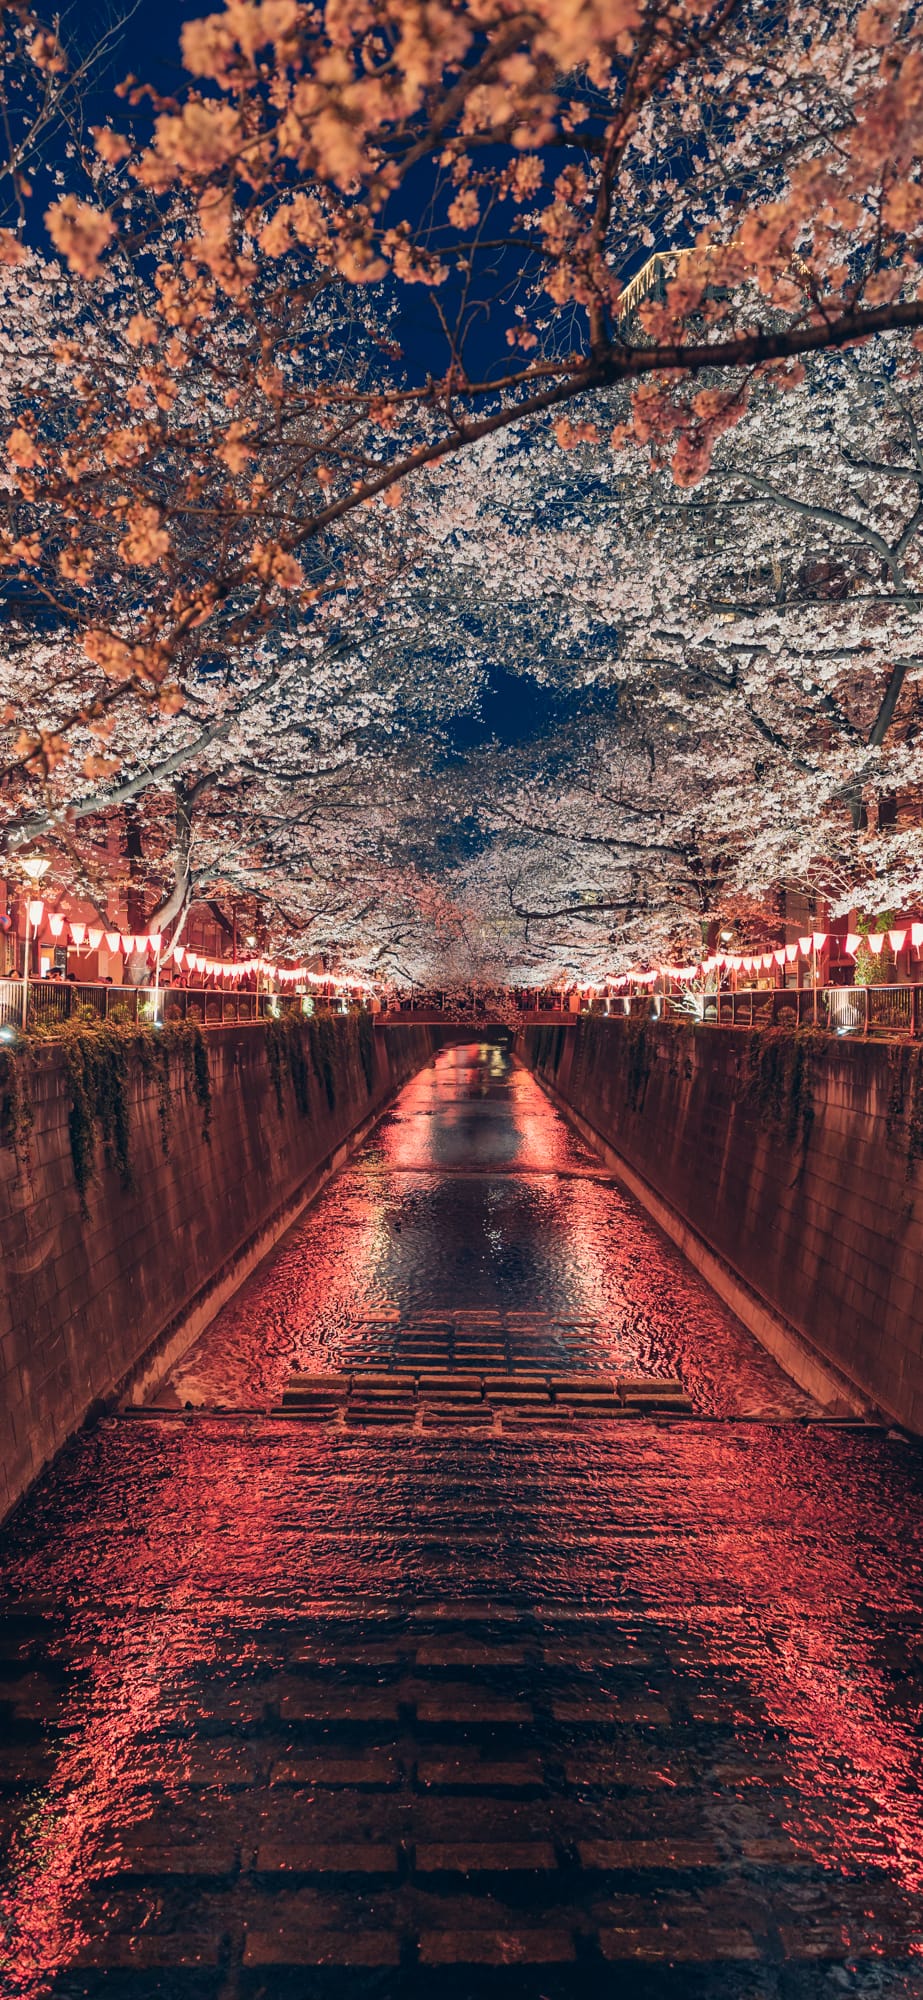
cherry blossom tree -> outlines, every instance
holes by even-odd
[[[520,914],[532,942],[558,938],[563,958],[635,953],[640,939],[656,937],[667,956],[688,957],[712,925],[785,888],[824,897],[836,909],[915,906],[923,892],[919,778],[921,385],[916,351],[893,339],[883,350],[818,361],[782,405],[755,394],[743,421],[718,445],[710,474],[690,493],[628,442],[602,472],[593,447],[577,446],[563,458],[534,433],[480,446],[466,472],[446,480],[434,521],[442,559],[464,578],[486,647],[506,641],[508,663],[565,695],[583,689],[582,703],[545,743],[489,754],[477,784],[506,871],[495,892]]]
[[[418,468],[533,413],[560,410],[558,440],[603,441],[587,402],[603,385],[641,380],[630,421],[636,438],[660,438],[682,483],[701,477],[717,439],[742,416],[756,375],[784,391],[800,355],[923,321],[916,253],[923,223],[920,25],[901,6],[767,7],[762,0],[619,1],[605,13],[546,0],[524,17],[491,0],[409,11],[404,0],[312,10],[293,0],[239,1],[183,29],[188,84],[170,101],[130,91],[141,127],[115,118],[94,133],[95,157],[78,159],[86,183],[49,204],[46,228],[71,277],[70,338],[48,325],[42,379],[22,375],[11,395],[6,563],[25,589],[66,580],[67,617],[109,682],[167,701],[191,643],[242,641],[274,615],[280,593],[322,590],[313,550],[348,513],[399,491]],[[422,299],[433,322],[422,377],[401,334]],[[127,580],[117,616],[100,598],[99,578],[113,540]],[[64,60],[51,31],[27,42],[23,58],[48,75]],[[638,269],[649,249],[663,253],[648,302]],[[3,252],[14,263],[29,253],[11,232]],[[47,760],[58,747],[42,740],[22,752]]]

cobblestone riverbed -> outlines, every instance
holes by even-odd
[[[846,1993],[923,1997],[922,1621],[919,1446],[873,1422],[841,1425],[792,1385],[551,1109],[533,1079],[496,1047],[447,1050],[403,1092],[373,1136],[141,1408],[116,1412],[74,1441],[0,1534],[0,1845],[0,1992],[12,1996],[202,1996],[202,2000],[503,1995],[513,1999],[827,2000]]]

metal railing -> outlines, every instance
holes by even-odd
[[[838,1035],[909,1037],[923,1035],[923,985],[786,989],[750,989],[697,996],[702,1010],[695,1014],[677,1006],[678,995],[649,994],[611,998],[607,1012],[613,1018],[678,1020],[684,1018],[728,1028],[813,1027]],[[207,1027],[256,1022],[303,1009],[303,995],[220,991],[213,988],[126,987],[43,980],[29,980],[28,1026],[47,1028],[89,1014],[121,1024],[190,1021]],[[439,1021],[492,1018],[499,1011],[482,1002],[470,1010],[405,1006],[384,1011],[378,1017],[382,1025],[403,1019]],[[2,978],[0,982],[0,1028],[22,1026],[23,980]],[[508,1010],[525,1024],[574,1022],[579,1016],[568,1007],[536,1008],[513,1003]],[[607,1013],[605,1001],[598,999],[580,1012]]]
[[[675,996],[656,994],[632,998],[622,1010],[637,1020],[656,1014],[661,1020],[698,1019],[716,1028],[820,1028],[829,1034],[869,1036],[912,1036],[923,1033],[923,986],[816,986],[768,988],[752,987],[736,993],[700,994],[701,1014],[694,1015],[675,1005]],[[614,1013],[618,1002],[610,1002]]]
[[[209,1027],[238,1023],[252,1023],[284,1013],[302,1011],[302,996],[219,991],[213,988],[135,987],[43,980],[29,980],[27,1026],[50,1028],[67,1020],[91,1014],[121,1024],[151,1025],[156,1018],[165,1023],[188,1021]],[[23,979],[0,979],[0,1027],[22,1027]]]

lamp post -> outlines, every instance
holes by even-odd
[[[26,1030],[28,1022],[29,962],[33,920],[37,931],[41,924],[43,905],[40,899],[27,899],[24,953],[22,1016],[22,1029]],[[47,858],[37,855],[25,858],[22,864],[23,872],[28,878],[34,890],[49,869],[50,863]]]

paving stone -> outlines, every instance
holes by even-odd
[[[346,1426],[381,1426],[407,1424],[413,1411],[402,1412],[398,1410],[385,1407],[367,1409],[347,1408],[345,1419]]]
[[[635,1667],[639,1669],[649,1668],[653,1657],[651,1653],[630,1645],[594,1639],[589,1636],[578,1641],[542,1645],[542,1662],[547,1668],[577,1670],[594,1674],[614,1668]]]
[[[289,1377],[286,1386],[286,1391],[317,1391],[330,1394],[345,1394],[350,1380],[349,1374],[330,1372],[326,1373],[296,1373]]]
[[[658,1840],[579,1840],[576,1846],[581,1867],[589,1870],[602,1871],[690,1870],[721,1867],[721,1860],[713,1844],[706,1841],[670,1838]]]
[[[272,1785],[292,1785],[368,1789],[392,1789],[401,1783],[400,1765],[394,1757],[373,1754],[358,1758],[316,1757],[291,1757],[280,1759],[273,1764],[269,1779]]]
[[[385,1639],[376,1640],[363,1631],[351,1645],[335,1632],[327,1641],[317,1640],[310,1643],[299,1642],[292,1645],[288,1655],[289,1666],[312,1672],[345,1669],[352,1673],[370,1666],[376,1669],[398,1666],[413,1644],[412,1640]]]
[[[469,1640],[451,1642],[435,1639],[417,1644],[415,1656],[417,1667],[442,1668],[467,1667],[474,1669],[482,1667],[494,1668],[523,1665],[526,1656],[524,1647],[508,1644]]]
[[[539,1371],[516,1371],[497,1374],[485,1374],[485,1389],[492,1391],[509,1390],[522,1391],[532,1389],[547,1393],[549,1388],[549,1379],[546,1373]]]
[[[175,1771],[171,1771],[168,1761],[164,1760],[161,1751],[156,1753],[158,1763],[167,1781],[173,1777],[192,1787],[221,1786],[234,1789],[245,1788],[254,1782],[254,1758],[244,1745],[223,1746],[203,1744],[193,1744],[182,1748],[178,1756]]]
[[[424,1407],[422,1414],[422,1425],[425,1430],[437,1429],[441,1427],[456,1427],[485,1430],[492,1428],[494,1420],[494,1410],[484,1406],[479,1396],[477,1401],[460,1408],[449,1405],[436,1404],[428,1409]]]
[[[616,1388],[616,1381],[611,1375],[591,1373],[565,1373],[551,1373],[550,1380],[551,1386],[557,1394],[586,1392],[600,1394],[604,1393],[613,1394]]]
[[[418,1722],[425,1724],[472,1724],[477,1725],[516,1724],[522,1725],[533,1722],[533,1712],[530,1706],[520,1700],[506,1700],[489,1692],[464,1686],[457,1688],[440,1688],[417,1695],[416,1710]]]
[[[531,1407],[539,1408],[543,1405],[550,1405],[550,1399],[548,1390],[508,1390],[488,1388],[486,1393],[491,1403],[498,1406],[515,1405],[520,1408]]]
[[[317,1724],[330,1723],[396,1723],[399,1715],[399,1703],[394,1690],[341,1689],[334,1686],[329,1688],[294,1688],[282,1694],[279,1700],[279,1713],[282,1720]]]
[[[219,1964],[221,1939],[219,1935],[180,1934],[165,1932],[160,1934],[145,1928],[130,1934],[107,1931],[99,1936],[82,1939],[69,1963],[68,1970],[120,1971],[129,1970],[170,1972],[187,1968],[214,1968]]]
[[[482,1930],[423,1931],[419,1941],[419,1959],[421,1964],[430,1966],[473,1965],[509,1966],[524,1965],[542,1966],[570,1962],[576,1957],[573,1940],[567,1931],[541,1930],[497,1931]]]
[[[598,1935],[599,1948],[607,1962],[696,1963],[751,1962],[757,1960],[761,1954],[751,1934],[742,1930],[717,1931],[688,1929],[681,1932],[664,1927],[643,1926],[634,1929],[602,1928]]]
[[[619,1375],[616,1379],[616,1385],[621,1394],[635,1394],[642,1395],[646,1393],[663,1394],[682,1394],[684,1386],[680,1378],[676,1376],[664,1377]]]
[[[331,1424],[340,1416],[342,1406],[292,1406],[272,1412],[273,1416],[283,1416],[288,1421],[316,1424]]]
[[[317,1929],[304,1931],[282,1923],[278,1929],[254,1929],[247,1932],[242,1963],[248,1968],[298,1967],[394,1967],[400,1962],[400,1940],[391,1932],[354,1929],[339,1931]]]
[[[354,1410],[359,1402],[368,1400],[403,1406],[412,1407],[414,1402],[413,1390],[402,1382],[364,1382],[354,1385],[347,1408]]]
[[[784,1925],[780,1927],[779,1935],[785,1960],[807,1962],[822,1960],[835,1961],[856,1955],[856,1939],[842,1926],[834,1923],[809,1929]]]
[[[476,1842],[449,1843],[437,1842],[417,1842],[414,1854],[415,1871],[419,1874],[547,1873],[555,1870],[557,1865],[554,1847],[547,1841],[486,1843]]]
[[[369,1842],[321,1844],[290,1839],[266,1841],[259,1846],[256,1858],[256,1873],[263,1875],[298,1875],[395,1876],[398,1869],[398,1855],[395,1847],[383,1843]]]
[[[565,1759],[564,1769],[567,1785],[580,1786],[651,1788],[674,1788],[678,1785],[689,1786],[693,1783],[693,1775],[687,1759],[674,1751],[671,1744],[659,1767],[635,1759],[627,1752],[588,1754]]]
[[[237,1847],[229,1842],[208,1840],[187,1843],[165,1839],[156,1842],[130,1841],[114,1843],[100,1858],[95,1872],[98,1879],[165,1877],[216,1879],[229,1877],[237,1871]]]
[[[588,1696],[578,1698],[553,1700],[551,1706],[554,1719],[565,1724],[585,1726],[615,1725],[619,1723],[660,1726],[670,1723],[670,1713],[665,1705],[653,1698],[627,1699],[601,1699]]]
[[[573,1426],[575,1413],[569,1408],[549,1404],[522,1405],[517,1401],[516,1407],[504,1402],[498,1405],[504,1430],[525,1429],[529,1427],[549,1427],[556,1430]]]
[[[619,1401],[618,1397],[581,1393],[564,1396],[558,1392],[558,1403],[562,1408],[576,1415],[583,1415],[625,1418],[632,1415],[631,1409]]]
[[[417,1764],[417,1781],[422,1786],[453,1791],[482,1790],[489,1791],[528,1790],[543,1786],[544,1781],[543,1764],[538,1756],[518,1760],[493,1761],[447,1755],[440,1758],[419,1758]]]
[[[739,1841],[739,1851],[746,1860],[768,1865],[784,1865],[803,1864],[812,1867],[816,1865],[811,1855],[804,1848],[800,1849],[790,1836],[781,1831],[762,1836],[743,1836]]]

